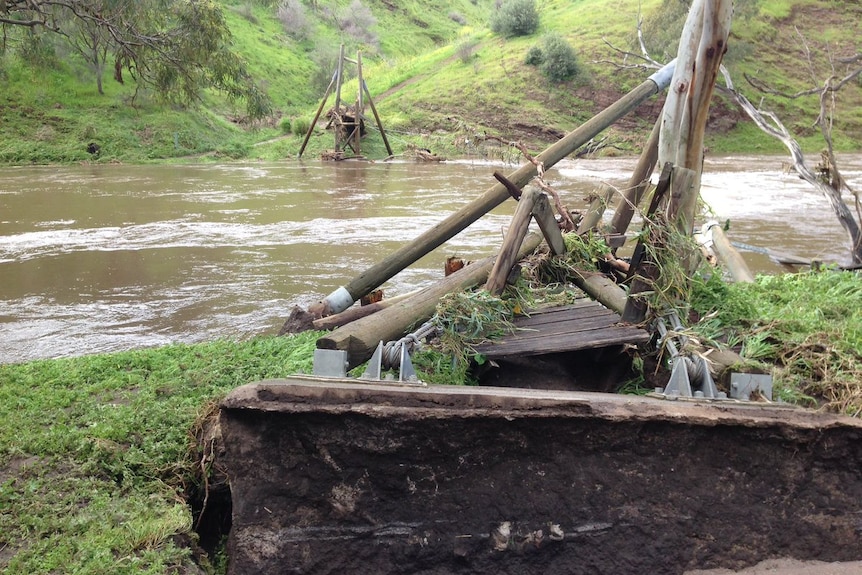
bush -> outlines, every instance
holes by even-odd
[[[527,36],[535,32],[539,25],[539,16],[535,6],[535,0],[505,0],[491,19],[491,30],[505,37]]]
[[[291,119],[287,117],[283,117],[281,120],[279,125],[281,133],[286,134],[290,134],[292,129]]]
[[[540,46],[534,44],[528,51],[525,58],[525,64],[533,66],[537,66],[541,65],[544,59],[544,55]]]
[[[461,62],[465,64],[469,63],[475,53],[478,42],[474,39],[465,39],[458,44],[456,48],[456,53]]]
[[[580,73],[580,67],[574,50],[565,39],[557,34],[547,34],[543,40],[541,71],[550,81],[557,83],[565,82],[574,78]]]
[[[297,118],[292,121],[292,130],[293,134],[300,136],[304,136],[308,132],[310,125],[310,121],[306,119],[301,118]]]
[[[240,5],[233,8],[234,12],[244,19],[251,23],[256,25],[259,24],[259,21],[255,15],[254,10],[252,5],[248,3],[244,3]]]
[[[309,33],[309,23],[306,14],[306,9],[300,0],[283,0],[279,5],[277,11],[277,17],[288,35],[297,40],[303,40],[307,38]]]
[[[352,0],[351,4],[340,11],[339,16],[340,27],[343,32],[358,42],[376,48],[379,44],[379,39],[377,35],[373,30],[377,24],[377,20],[369,8],[364,5],[360,0]]]

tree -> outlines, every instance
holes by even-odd
[[[116,57],[115,77],[122,82],[122,66],[126,67],[142,85],[152,87],[164,100],[186,104],[199,102],[203,89],[211,87],[223,92],[232,100],[244,100],[249,118],[259,119],[271,114],[271,102],[249,74],[243,62],[230,48],[231,36],[220,7],[211,0],[145,0],[133,2],[121,0],[0,0],[0,24],[4,27],[23,27],[35,30],[40,29],[66,37],[94,68],[98,86],[110,52]]]
[[[762,131],[781,141],[789,151],[797,174],[821,193],[829,202],[837,218],[849,237],[851,256],[854,265],[862,264],[862,231],[859,226],[862,221],[862,200],[858,191],[851,188],[840,173],[834,151],[832,132],[834,123],[836,94],[847,85],[862,76],[862,52],[845,58],[831,59],[832,71],[821,86],[791,94],[783,94],[749,77],[749,83],[760,91],[794,98],[815,94],[819,95],[819,113],[814,123],[819,127],[826,146],[821,155],[821,162],[813,172],[809,167],[799,144],[775,113],[757,108],[743,95],[735,89],[729,73],[723,69],[726,87],[740,106]],[[844,191],[850,192],[854,199],[856,217],[841,196]],[[846,69],[839,74],[837,65],[843,65]]]
[[[70,26],[71,30],[68,36],[69,43],[85,60],[95,75],[98,93],[104,95],[103,82],[103,76],[106,62],[112,44],[110,38],[105,35],[102,27],[93,20],[81,19],[73,19]]]
[[[819,80],[811,48],[802,37],[802,59],[811,77],[813,87],[790,94],[781,92],[754,78],[746,76],[747,83],[763,94],[792,99],[817,95],[819,104],[813,125],[819,128],[826,147],[821,154],[821,163],[813,170],[807,165],[805,156],[797,140],[781,121],[776,113],[756,107],[740,92],[735,88],[728,70],[722,66],[721,71],[725,81],[725,89],[763,132],[781,141],[790,153],[797,174],[825,196],[849,239],[851,259],[854,265],[862,265],[862,199],[859,191],[851,188],[840,173],[833,146],[833,129],[837,106],[837,96],[840,91],[854,85],[862,80],[862,52],[843,56],[835,56],[835,46],[826,48],[828,72],[819,75],[826,80]],[[626,58],[622,64],[611,62],[619,68],[658,68],[662,65],[651,57],[644,38],[642,27],[643,23],[639,18],[638,25],[639,54],[611,47]],[[844,201],[842,193],[846,191],[853,197],[853,209]],[[690,0],[667,0],[674,8],[679,4],[685,4]],[[750,0],[746,0],[742,6],[751,6]],[[628,63],[632,59],[641,61],[635,64]]]

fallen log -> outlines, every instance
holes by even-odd
[[[373,314],[419,292],[417,290],[411,292],[388,298],[381,301],[360,306],[353,306],[342,312],[321,318],[314,319],[312,322],[314,329],[321,330],[331,330],[342,326],[367,316]]]
[[[348,369],[352,369],[369,359],[379,343],[398,340],[405,335],[411,326],[416,326],[432,316],[441,297],[448,293],[472,288],[486,280],[496,260],[496,256],[492,256],[468,265],[433,285],[372,315],[357,320],[317,340],[317,348],[344,350],[348,352]],[[541,244],[542,236],[538,234],[530,234],[525,239],[518,253],[518,257],[523,257],[534,251]]]
[[[740,282],[750,283],[755,281],[754,276],[740,254],[733,246],[717,222],[712,222],[705,226],[702,234],[707,242],[711,241],[713,250],[717,256],[725,265],[735,281]]]
[[[321,307],[326,311],[337,313],[349,307],[359,298],[379,286],[402,270],[456,235],[509,197],[509,192],[503,184],[497,183],[480,196],[383,260],[362,273],[346,285],[339,288],[326,297]],[[673,73],[675,62],[672,61],[619,100],[543,151],[536,159],[546,170],[576,150],[609,126],[636,108],[650,97],[666,88]],[[527,184],[538,172],[536,164],[528,163],[506,177],[520,188]]]

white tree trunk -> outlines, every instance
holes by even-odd
[[[658,156],[659,166],[669,162],[675,166],[693,170],[698,174],[690,195],[680,199],[681,204],[669,206],[669,217],[683,219],[688,232],[692,232],[695,206],[700,187],[699,183],[703,160],[703,142],[710,101],[723,56],[726,51],[732,16],[732,0],[694,0],[681,36],[676,67],[662,114]]]

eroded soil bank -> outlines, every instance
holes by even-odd
[[[617,395],[498,388],[406,387],[287,379],[248,385],[233,392],[222,404],[221,421],[225,452],[221,460],[231,481],[233,520],[228,545],[230,573],[455,573],[680,574],[688,570],[749,567],[769,558],[850,562],[862,558],[862,421],[788,408],[669,401]]]

